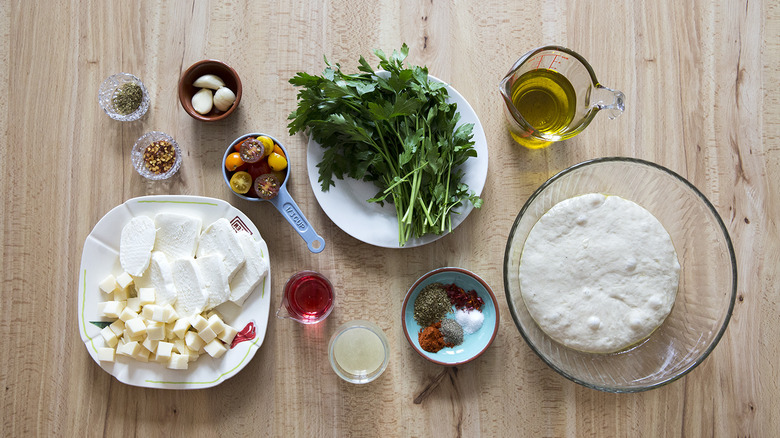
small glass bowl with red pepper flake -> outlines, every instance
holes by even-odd
[[[182,160],[180,148],[174,139],[170,136],[162,132],[156,131],[151,131],[138,139],[134,145],[131,154],[131,159],[135,169],[142,177],[151,180],[163,180],[169,178],[179,170]]]

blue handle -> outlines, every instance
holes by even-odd
[[[275,198],[271,199],[270,201],[306,242],[308,249],[313,253],[318,253],[324,250],[325,244],[324,239],[315,232],[287,190],[283,187]]]

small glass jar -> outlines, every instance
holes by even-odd
[[[103,82],[99,88],[98,101],[100,106],[112,119],[120,121],[135,121],[142,117],[148,110],[150,103],[149,95],[144,85],[138,77],[128,73],[119,73],[108,77]],[[127,83],[133,83],[139,86],[142,92],[142,97],[139,105],[132,113],[123,114],[115,105],[115,97],[119,89]]]
[[[365,320],[354,320],[341,325],[331,337],[328,349],[329,361],[335,373],[342,379],[350,383],[361,384],[367,383],[376,379],[386,370],[389,360],[389,343],[382,329],[375,324]]]
[[[163,180],[171,177],[180,169],[182,158],[181,151],[176,141],[170,136],[162,132],[155,131],[151,131],[138,139],[134,145],[131,154],[131,160],[135,169],[141,176],[150,180]],[[161,155],[152,151],[146,156],[147,149],[156,144],[165,147],[168,143],[173,150],[174,156],[170,158],[166,155]],[[160,171],[153,170],[156,166],[160,166]]]

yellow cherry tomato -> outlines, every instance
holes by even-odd
[[[247,172],[243,171],[239,171],[232,176],[230,180],[230,186],[233,191],[239,194],[244,194],[248,193],[252,185],[252,179],[251,175]]]
[[[267,161],[272,170],[276,171],[280,171],[285,169],[288,165],[287,160],[284,156],[279,154],[273,151],[268,157]]]
[[[227,156],[225,162],[225,166],[228,171],[234,171],[240,167],[245,164],[238,152],[233,152]]]
[[[262,156],[266,157],[270,155],[273,151],[275,146],[274,142],[270,137],[264,136],[258,136],[257,139],[258,140],[263,144],[264,148],[264,155]]]

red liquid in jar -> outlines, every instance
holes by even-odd
[[[285,306],[292,317],[305,321],[316,322],[329,314],[333,306],[334,297],[332,287],[330,283],[326,278],[315,272],[305,271],[297,274],[290,278],[285,288]]]

